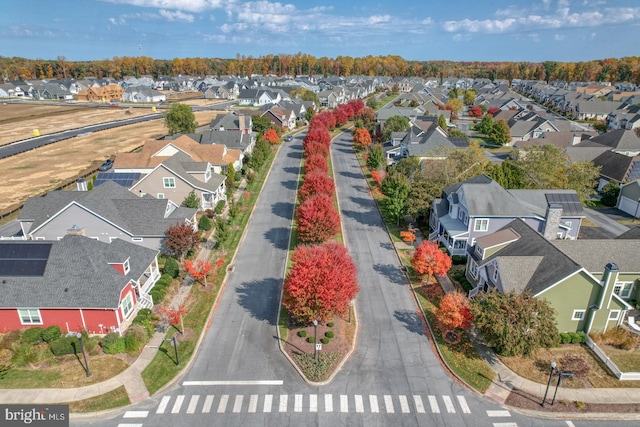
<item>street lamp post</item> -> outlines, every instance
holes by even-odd
[[[573,377],[574,373],[559,370],[558,373],[558,380],[554,394],[551,404],[553,406],[555,402],[557,393],[561,385],[563,376],[564,377]]]
[[[167,341],[172,341],[174,349],[175,357],[176,361],[175,362],[178,367],[179,365],[179,361],[177,348],[178,344],[176,339],[176,335],[175,334],[171,337],[173,338],[165,338],[162,340]]]
[[[546,399],[552,379],[553,374],[556,369],[556,365],[557,366],[555,361],[552,361],[550,367],[550,371],[547,385],[546,389],[541,405],[543,408],[545,405]]]
[[[79,345],[83,356],[85,373],[86,373],[86,377],[91,377],[92,373],[90,372],[87,359],[86,354],[83,343],[83,338],[81,333],[77,332],[70,332],[65,336],[69,337],[72,336],[78,338],[79,342]]]
[[[317,364],[318,357],[317,359],[317,329],[318,321],[316,320],[313,321],[314,327],[314,349],[315,347],[314,354],[314,360]]]

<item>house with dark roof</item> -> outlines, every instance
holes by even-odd
[[[123,93],[123,101],[137,103],[137,102],[148,103],[153,103],[162,102],[166,101],[166,95],[148,86],[132,86],[126,88]]]
[[[432,232],[429,236],[429,240],[436,240],[444,245],[451,255],[466,255],[467,247],[473,246],[478,238],[495,232],[517,218],[522,220],[533,230],[549,240],[558,239],[576,239],[585,214],[577,194],[574,190],[506,190],[489,177],[483,174],[445,188],[441,197],[433,200],[430,218],[430,225]]]
[[[608,150],[593,159],[593,165],[600,167],[599,178],[598,191],[602,190],[603,187],[610,182],[621,184],[640,179],[640,155],[633,156],[629,156],[613,151]]]
[[[520,219],[515,219],[495,232],[478,238],[468,251],[466,277],[474,287],[469,294],[471,298],[481,292],[500,292],[529,293],[535,297],[546,299],[555,311],[557,325],[560,332],[579,332],[604,331],[621,325],[626,317],[626,313],[633,308],[627,301],[639,297],[640,259],[637,255],[640,250],[640,240],[559,240],[549,241]]]
[[[160,200],[150,196],[140,197],[112,181],[107,181],[89,191],[53,191],[42,197],[29,197],[18,217],[23,235],[28,240],[47,240],[54,241],[63,239],[68,234],[81,235],[107,243],[118,239],[156,250],[162,250],[166,230],[177,223],[196,224],[196,209],[182,207],[170,200]]]
[[[616,207],[622,211],[636,218],[640,218],[640,177],[636,177],[636,179],[621,186]]]
[[[636,156],[640,155],[640,138],[634,130],[623,129],[619,129],[604,133],[590,139],[590,141],[610,148],[611,150],[627,156]]]
[[[63,332],[79,332],[86,331],[91,334],[124,333],[140,308],[152,308],[153,302],[148,292],[160,277],[157,258],[158,251],[142,247],[120,239],[107,243],[79,235],[66,235],[61,240],[47,241],[0,241],[0,333],[36,326],[43,327],[58,325]]]

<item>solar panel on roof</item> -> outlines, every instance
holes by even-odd
[[[0,244],[0,276],[42,276],[48,260],[52,245],[51,243],[7,243],[5,244]]]
[[[135,181],[139,179],[141,175],[140,173],[126,172],[106,172],[98,174],[94,186],[98,186],[102,184],[107,181],[112,181],[122,186],[126,187],[130,187],[133,183]]]
[[[583,213],[583,209],[579,199],[575,193],[547,193],[545,195],[546,199],[549,204],[559,204],[563,209],[563,213],[569,215],[578,215]]]

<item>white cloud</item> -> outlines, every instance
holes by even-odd
[[[387,14],[388,15],[377,15],[371,16],[365,20],[368,25],[374,25],[379,23],[383,23],[390,22],[391,20],[391,16]]]
[[[192,23],[194,20],[194,16],[190,14],[184,13],[180,11],[176,11],[174,12],[163,9],[159,10],[159,15],[166,20],[170,22],[176,21],[187,22]]]
[[[557,41],[561,41],[565,40],[565,36],[560,34],[555,34],[554,36],[554,40]]]
[[[102,0],[104,1],[117,4],[126,4],[141,7],[148,7],[162,9],[172,9],[193,12],[199,12],[203,10],[221,8],[235,2],[235,0]]]

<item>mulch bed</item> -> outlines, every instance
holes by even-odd
[[[623,413],[627,414],[636,413],[640,413],[640,403],[630,404],[612,404],[590,403],[578,402],[563,400],[561,398],[562,388],[558,392],[559,396],[556,399],[555,404],[551,407],[551,402],[555,388],[551,388],[544,409],[541,405],[542,400],[541,397],[535,396],[518,389],[513,389],[505,402],[506,405],[523,409],[538,411],[558,413]]]

